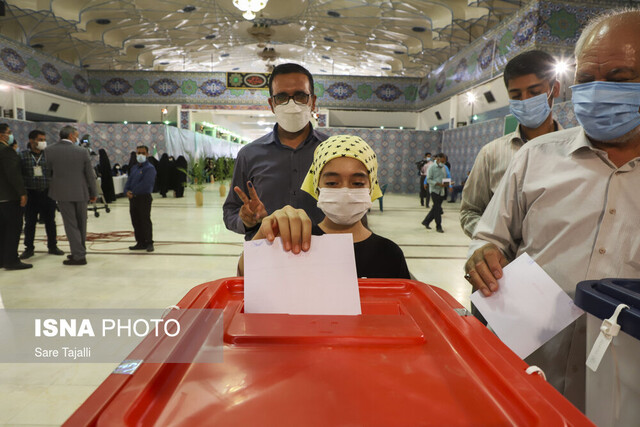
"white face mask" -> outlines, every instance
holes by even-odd
[[[361,219],[372,205],[370,190],[369,188],[321,188],[317,205],[332,222],[341,225],[350,225],[355,223]]]
[[[147,160],[147,156],[146,155],[138,154],[136,157],[138,163],[142,164],[143,163]]]
[[[274,111],[278,125],[286,131],[293,133],[300,131],[311,121],[311,107],[308,105],[298,105],[292,99],[287,104],[274,106]]]
[[[37,141],[36,146],[37,149],[41,151],[45,149],[47,145],[47,142],[45,141]]]

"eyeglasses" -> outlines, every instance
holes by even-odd
[[[304,92],[297,92],[293,95],[289,95],[285,93],[280,93],[272,96],[273,102],[274,100],[275,105],[284,105],[288,104],[290,99],[293,99],[294,103],[300,105],[305,105],[308,103],[310,95]]]

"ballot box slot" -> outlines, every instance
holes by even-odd
[[[362,314],[354,316],[320,315],[258,314],[244,312],[244,306],[240,307],[233,315],[225,332],[224,340],[228,343],[239,344],[260,343],[283,344],[351,345],[361,345],[365,344],[380,345],[390,344],[397,345],[409,345],[424,344],[425,340],[423,332],[399,300],[375,301],[363,300],[362,305]]]

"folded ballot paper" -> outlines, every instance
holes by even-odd
[[[352,234],[326,234],[321,236],[312,236],[310,250],[296,255],[291,252],[285,252],[279,237],[271,244],[266,239],[244,242],[244,281],[245,313],[278,313],[302,315],[360,315],[361,310]]]
[[[560,287],[528,254],[524,253],[503,269],[503,277],[498,280],[499,290],[487,298],[478,290],[471,295],[471,300],[496,334],[506,345],[520,357],[524,359],[583,314],[582,310],[575,305],[572,300]]]

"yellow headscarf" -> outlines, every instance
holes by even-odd
[[[319,180],[321,172],[324,167],[330,160],[340,157],[350,157],[360,161],[364,164],[369,174],[371,194],[371,202],[383,196],[379,185],[377,176],[378,166],[376,154],[372,148],[360,137],[348,135],[337,135],[329,138],[320,144],[315,150],[312,164],[303,182],[301,189],[311,195],[317,200],[319,192]]]

